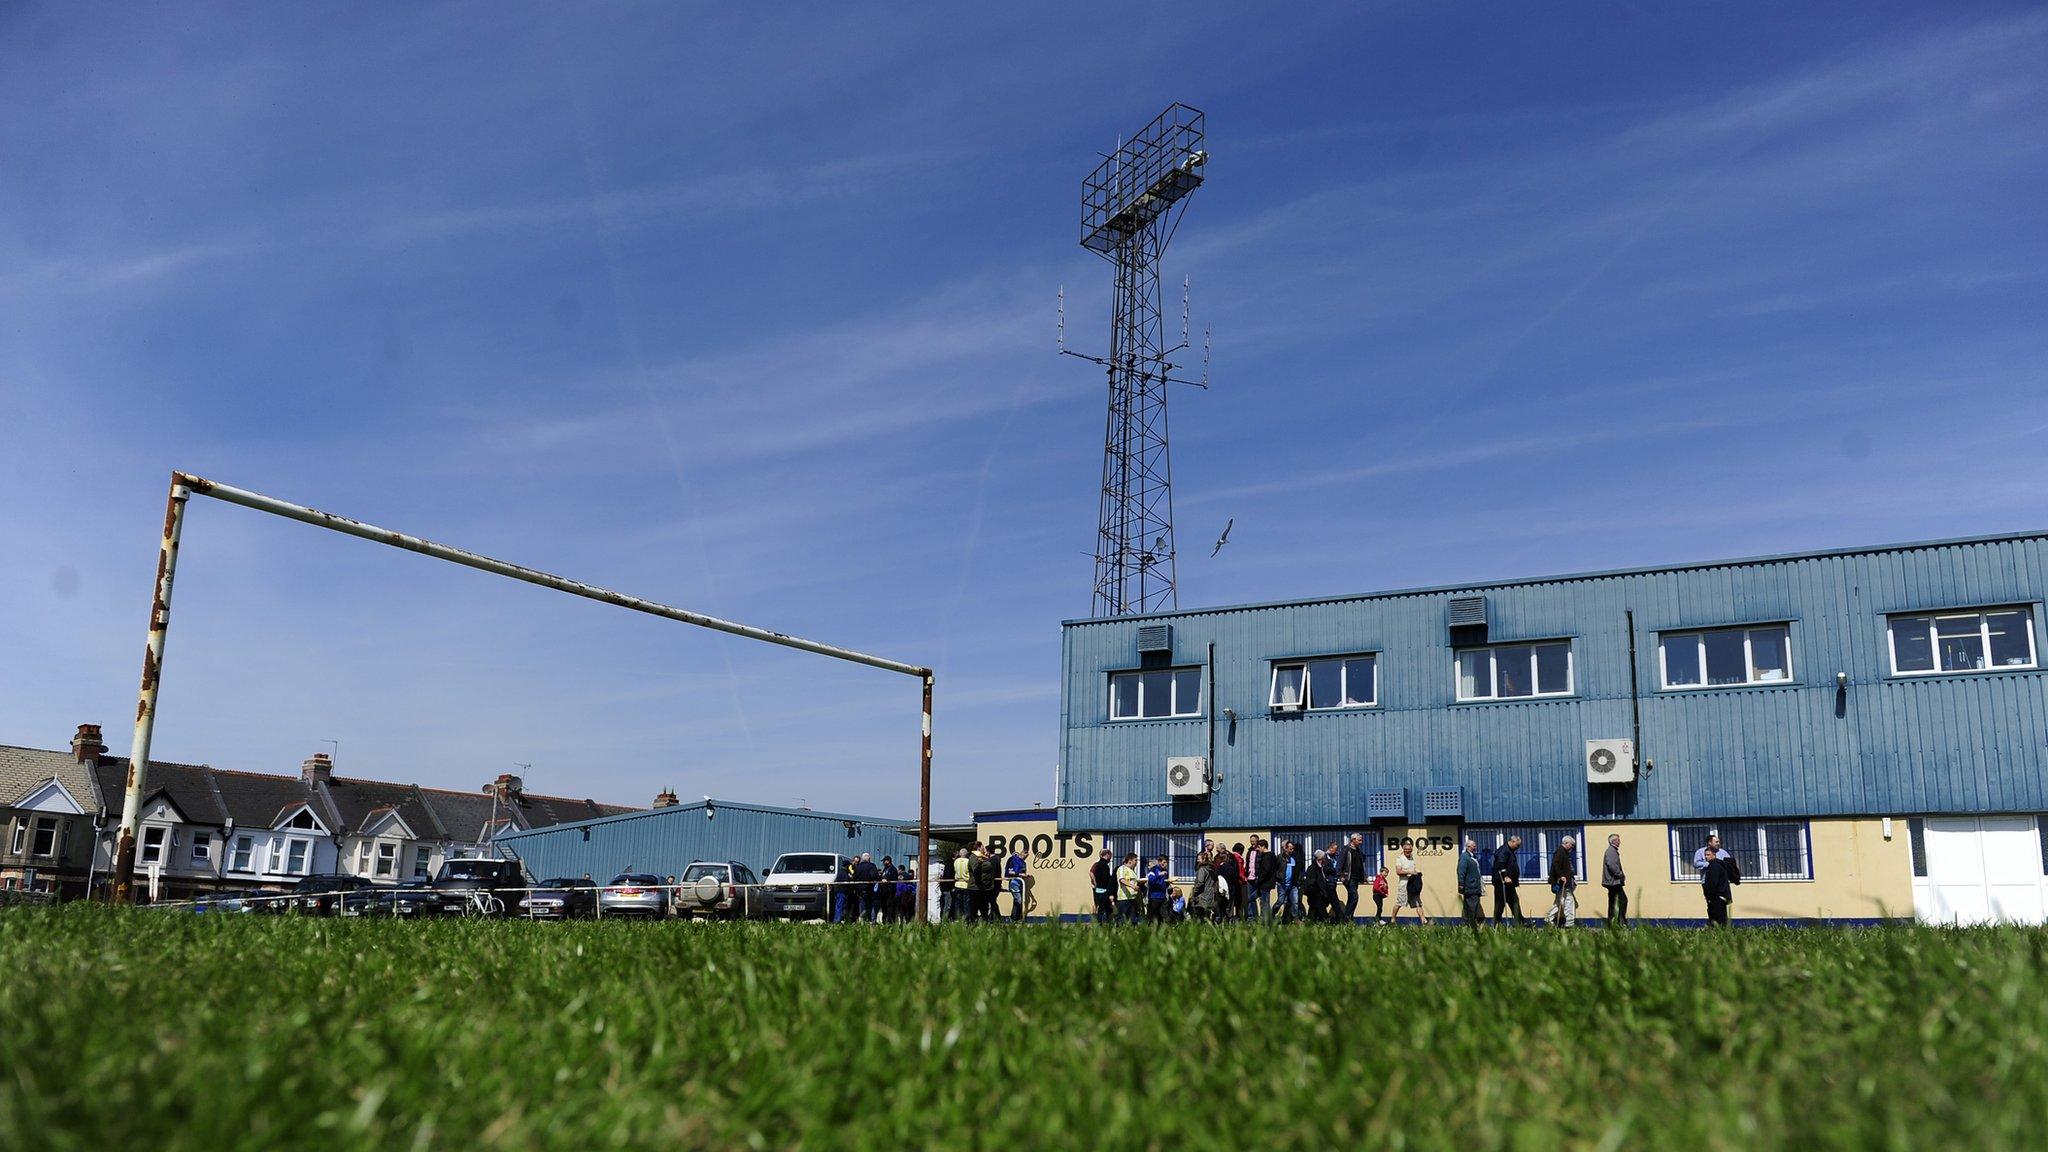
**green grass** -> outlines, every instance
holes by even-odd
[[[899,928],[750,925],[341,922],[69,908],[0,912],[0,1149],[261,1149],[854,1147],[1070,1150],[1102,1148],[1361,1149],[1742,1148],[1746,1152],[1817,1147],[2039,1149],[2048,1117],[2048,934],[1916,929],[1467,933],[1461,930],[1287,929]]]

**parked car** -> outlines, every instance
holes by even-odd
[[[782,919],[830,919],[832,884],[837,877],[845,858],[838,854],[826,852],[796,852],[781,854],[763,876],[764,916]]]
[[[338,874],[322,874],[302,877],[292,886],[291,899],[281,902],[283,909],[307,915],[323,915],[354,914],[368,898],[372,883],[365,878]]]
[[[600,917],[633,916],[656,918],[667,915],[669,910],[669,895],[660,876],[641,873],[621,873],[599,892],[597,902]]]
[[[519,914],[534,919],[563,919],[587,917],[596,914],[597,892],[593,881],[587,877],[558,877],[543,880],[514,906]]]
[[[433,915],[441,910],[441,899],[430,880],[407,880],[393,887],[381,888],[377,891],[368,914],[381,917],[398,918],[416,918]]]
[[[445,862],[431,884],[439,898],[439,910],[445,914],[468,915],[501,915],[516,905],[525,878],[517,861],[478,859],[459,859]]]
[[[253,890],[222,890],[201,896],[193,901],[190,909],[196,913],[241,913],[254,911],[260,906],[252,897],[268,894]]]
[[[760,882],[750,868],[736,861],[717,862],[699,861],[690,864],[683,873],[676,896],[677,914],[695,918],[754,919],[766,914],[766,902],[756,885]]]

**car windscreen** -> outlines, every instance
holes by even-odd
[[[505,874],[505,867],[501,862],[481,861],[472,862],[463,861],[444,864],[437,878],[444,880],[473,881],[497,880]]]
[[[580,878],[558,877],[544,880],[540,887],[548,889],[570,889],[589,886],[591,882]]]
[[[689,882],[705,878],[711,878],[722,881],[726,879],[728,870],[725,865],[715,864],[694,864],[689,867],[682,877],[682,882]]]
[[[778,858],[773,867],[772,871],[777,874],[790,873],[819,873],[830,874],[836,871],[837,863],[835,857],[829,854],[815,853],[817,854],[787,854]]]

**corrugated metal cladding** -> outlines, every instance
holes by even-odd
[[[496,843],[521,859],[534,879],[587,874],[600,881],[629,870],[676,876],[692,861],[738,861],[760,872],[786,851],[836,852],[845,855],[872,852],[878,862],[886,854],[900,861],[915,851],[916,838],[896,830],[914,826],[916,821],[741,804],[714,800],[630,813],[501,836]]]
[[[1426,788],[1463,787],[1464,820],[1478,824],[1631,817],[1653,819],[2048,811],[2048,679],[2038,670],[1901,678],[1891,673],[1886,614],[1899,611],[2032,604],[2036,656],[2045,656],[2042,602],[2048,587],[2048,535],[2030,534],[1693,566],[1175,613],[1174,664],[1201,665],[1215,645],[1213,716],[1195,720],[1108,721],[1108,672],[1134,667],[1132,632],[1159,617],[1070,622],[1064,627],[1061,827],[1107,830],[1177,826],[1266,827],[1348,822],[1365,816],[1369,790],[1405,787],[1414,821]],[[1504,703],[1456,703],[1449,600],[1484,594],[1491,642],[1572,637],[1575,693],[1565,698]],[[1658,633],[1682,628],[1790,621],[1792,682],[1683,692],[1659,691]],[[1268,714],[1270,663],[1278,658],[1377,652],[1378,706],[1344,712]],[[1638,757],[1655,765],[1635,786],[1586,784],[1583,741],[1632,736],[1628,612],[1634,613],[1642,728]],[[1217,784],[1207,802],[1166,802],[1165,757],[1211,754]]]

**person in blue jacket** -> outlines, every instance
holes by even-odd
[[[1027,902],[1027,885],[1026,878],[1028,867],[1023,851],[1024,842],[1021,838],[1013,842],[1011,853],[1006,861],[1004,873],[1013,902],[1012,920],[1019,923],[1024,922]]]
[[[1170,879],[1169,862],[1167,856],[1160,856],[1146,873],[1145,880],[1147,903],[1147,918],[1150,923],[1165,923],[1168,904],[1173,894],[1173,886]]]

